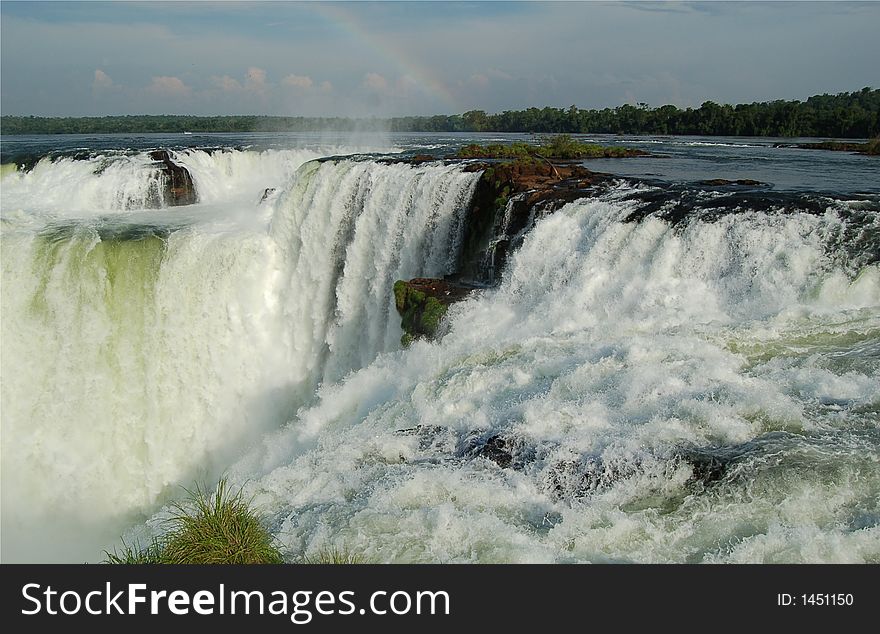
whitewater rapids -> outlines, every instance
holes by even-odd
[[[36,558],[42,530],[65,545],[50,556],[96,559],[128,525],[127,540],[145,540],[162,528],[160,507],[185,485],[227,474],[266,518],[285,554],[292,560],[328,548],[352,550],[378,562],[875,562],[880,556],[880,273],[876,249],[880,212],[872,202],[828,200],[822,212],[747,209],[673,223],[653,213],[632,221],[642,202],[634,185],[622,183],[597,197],[578,200],[537,221],[507,265],[499,286],[479,291],[450,310],[443,339],[403,348],[391,290],[394,279],[452,274],[459,258],[465,213],[478,176],[438,162],[417,167],[364,160],[294,158],[282,169],[276,157],[232,183],[213,175],[229,172],[222,162],[263,160],[255,156],[213,156],[192,151],[176,157],[191,170],[202,203],[182,210],[143,211],[130,182],[80,192],[89,202],[21,204],[33,195],[3,188],[2,361],[4,560]],[[713,478],[701,478],[693,454],[724,462]],[[510,461],[494,460],[482,449],[501,437]],[[265,186],[277,189],[259,205]],[[116,178],[106,168],[94,178]]]
[[[845,222],[837,215],[735,213],[712,223],[695,221],[677,229],[661,219],[623,222],[637,203],[624,201],[625,187],[600,199],[573,202],[537,224],[513,258],[502,284],[454,308],[448,335],[438,344],[418,343],[408,350],[385,355],[341,384],[324,385],[317,405],[306,409],[234,468],[237,479],[274,520],[274,532],[292,554],[344,547],[379,562],[874,562],[880,559],[880,463],[878,417],[880,410],[880,269],[872,263],[847,273],[824,248]],[[694,481],[694,466],[677,458],[682,448],[706,448],[736,456],[717,483]],[[472,448],[500,434],[511,450],[513,468],[474,455]],[[597,475],[588,487],[582,473]]]
[[[283,156],[235,152],[208,154],[196,151],[174,157],[190,169],[202,203],[191,208],[142,211],[130,201],[144,201],[140,196],[106,196],[118,175],[105,167],[95,174],[68,158],[38,166],[31,173],[11,175],[2,235],[2,354],[4,557],[94,557],[97,545],[110,547],[128,524],[196,480],[214,480],[243,448],[293,416],[322,381],[335,381],[400,343],[399,327],[388,290],[396,279],[422,274],[445,275],[455,264],[462,217],[478,175],[448,168],[383,165],[368,161],[312,162],[300,152]],[[70,192],[36,200],[36,210],[16,208],[39,180],[66,184]],[[70,525],[72,533],[48,540],[62,545],[48,553],[26,549],[42,526],[55,533],[57,524]],[[148,192],[155,175],[138,169],[139,191]],[[275,186],[276,192],[262,203],[254,182]],[[111,163],[119,173],[143,161],[124,157]],[[77,174],[93,187],[71,187],[71,171]],[[65,176],[46,178],[54,165]]]

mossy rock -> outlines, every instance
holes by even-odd
[[[399,280],[395,282],[393,289],[396,309],[402,318],[401,327],[404,332],[400,342],[405,348],[418,338],[434,339],[439,332],[441,324],[448,311],[448,305],[467,296],[472,288],[451,283],[444,280],[421,278],[416,278],[409,281]]]

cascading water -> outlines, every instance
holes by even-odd
[[[8,218],[18,210],[25,210],[29,216],[81,218],[85,216],[116,214],[168,206],[163,194],[164,176],[160,164],[147,152],[97,153],[86,158],[61,157],[40,159],[31,170],[18,170],[3,175],[3,214]],[[169,152],[169,157],[175,164],[185,167],[191,175],[200,201],[214,205],[251,207],[259,201],[266,190],[286,187],[300,165],[307,161],[331,154],[348,152],[342,146],[314,149],[247,151],[231,149],[189,149]]]
[[[38,202],[41,214],[16,210],[25,194],[15,188],[33,175],[15,174],[9,199],[4,178],[2,376],[3,436],[3,559],[96,560],[100,547],[111,545],[123,527],[195,479],[214,479],[241,449],[292,417],[322,380],[333,380],[398,344],[389,287],[399,277],[452,272],[461,219],[477,174],[464,174],[457,167],[423,166],[418,168],[356,161],[308,163],[291,179],[294,156],[247,156],[248,153],[178,153],[174,158],[189,169],[203,202],[179,212],[81,206],[74,218],[60,200]],[[23,550],[45,528],[53,538],[40,541],[41,553]],[[258,205],[259,195],[266,186],[280,189],[277,195]],[[41,167],[68,169],[67,159]],[[56,542],[58,549],[45,549],[43,541]],[[267,157],[275,170],[261,169]]]
[[[2,181],[4,216],[21,208],[46,215],[71,216],[98,213],[118,213],[130,210],[159,206],[161,202],[161,174],[152,159],[145,153],[130,155],[98,155],[84,161],[66,157],[55,159],[43,158],[30,170],[5,174]]]
[[[373,561],[672,561],[880,561],[880,263],[880,211],[875,198],[737,194],[698,186],[692,193],[622,183],[550,213],[541,208],[497,218],[494,240],[507,240],[507,261],[497,287],[482,289],[449,310],[443,339],[399,348],[400,331],[391,291],[395,279],[454,274],[463,254],[467,207],[480,175],[437,162],[415,166],[355,159],[311,160],[352,150],[326,148],[315,150],[176,150],[168,155],[191,174],[199,204],[147,210],[161,181],[147,153],[129,152],[40,161],[33,170],[3,171],[0,360],[2,411],[3,561],[97,561],[129,526],[128,540],[144,539],[163,525],[144,520],[195,480],[210,483],[223,471],[246,490],[291,559],[328,547],[350,549]]]
[[[349,549],[375,561],[422,562],[640,561],[644,562],[877,561],[880,557],[878,440],[880,325],[880,267],[862,252],[843,258],[828,249],[851,221],[831,204],[826,214],[733,212],[709,222],[697,218],[675,225],[658,217],[626,222],[640,204],[626,185],[599,198],[572,203],[539,222],[513,256],[500,288],[484,291],[452,309],[449,333],[438,343],[415,343],[410,349],[383,355],[341,383],[323,385],[317,401],[233,468],[235,479],[273,521],[273,531],[292,557],[329,547]],[[878,235],[878,209],[862,217],[859,233]]]
[[[395,280],[419,275],[438,276],[454,272],[458,258],[464,213],[479,175],[462,172],[459,167],[382,165],[371,162],[317,162],[306,167],[308,177],[300,178],[287,198],[281,200],[269,231],[283,251],[279,294],[286,323],[290,324],[289,345],[297,350],[295,364],[306,379],[310,394],[318,381],[333,382],[372,361],[379,352],[397,348],[400,338],[399,316],[393,310],[390,291]]]

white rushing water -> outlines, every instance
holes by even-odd
[[[672,225],[658,218],[624,222],[638,204],[629,185],[571,204],[537,222],[507,265],[501,284],[450,308],[443,339],[402,349],[391,289],[395,279],[450,274],[458,261],[464,218],[478,175],[438,163],[415,166],[354,160],[310,161],[310,151],[184,151],[173,157],[190,170],[201,202],[186,208],[142,210],[153,170],[141,155],[42,162],[31,172],[2,176],[2,464],[4,561],[97,561],[129,525],[128,539],[142,539],[163,525],[144,520],[195,480],[211,483],[224,472],[252,498],[291,560],[327,548],[350,549],[375,562],[714,561],[880,561],[880,267],[845,257],[836,241],[848,228],[847,203],[830,203],[825,214],[745,212]],[[861,221],[860,231],[880,230],[877,214]],[[707,478],[713,460],[724,465]]]
[[[163,198],[163,173],[158,164],[145,152],[108,152],[85,159],[43,157],[31,170],[17,170],[3,175],[3,213],[6,218],[14,214],[29,217],[81,218],[90,216],[122,214],[147,208],[168,206]],[[253,205],[260,201],[266,189],[280,189],[288,185],[299,166],[310,160],[331,155],[352,153],[354,149],[341,146],[255,151],[228,149],[207,150],[191,149],[168,152],[174,162],[187,168],[192,177],[200,202],[230,206]],[[379,148],[367,148],[363,152]]]
[[[662,220],[622,223],[635,203],[618,201],[620,191],[600,199],[573,203],[538,223],[513,258],[500,289],[486,291],[453,309],[449,334],[439,343],[418,343],[407,350],[386,354],[342,383],[323,385],[318,400],[234,468],[235,479],[273,521],[273,531],[292,557],[331,548],[352,550],[376,562],[510,562],[619,561],[668,562],[877,561],[880,556],[880,457],[877,452],[880,403],[880,269],[874,264],[848,276],[835,266],[822,244],[842,226],[838,214],[732,214],[713,223],[695,222],[674,228]],[[681,457],[699,450],[732,459],[715,481],[694,480],[695,464]],[[495,435],[503,438],[512,463],[506,467],[476,454]]]
[[[57,159],[43,158],[30,170],[4,174],[2,182],[4,215],[21,210],[38,213],[76,216],[91,213],[112,213],[149,207],[151,200],[160,198],[161,183],[159,171],[148,155],[141,153],[135,155],[97,156],[85,161],[66,157]]]
[[[191,152],[179,160],[190,168],[203,203],[184,210],[119,213],[42,225],[38,215],[6,217],[2,235],[3,558],[7,560],[38,558],[95,558],[100,546],[110,546],[126,525],[195,479],[214,479],[244,447],[288,419],[326,376],[337,378],[399,344],[390,288],[395,279],[422,274],[443,275],[453,268],[461,218],[477,176],[437,166],[413,167],[351,161],[307,164],[294,176],[292,156],[267,172],[261,156]],[[261,205],[255,184],[286,185]],[[52,549],[33,537],[44,526],[59,549]],[[52,219],[69,216],[39,200],[40,212]],[[226,198],[216,193],[229,185],[222,176],[230,177],[235,192]]]

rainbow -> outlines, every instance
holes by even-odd
[[[410,52],[402,50],[391,42],[371,32],[359,22],[359,18],[337,3],[314,2],[307,5],[310,10],[328,22],[331,26],[341,30],[374,52],[382,59],[396,68],[401,75],[410,79],[427,94],[449,108],[449,114],[462,112],[458,102],[443,80],[438,77],[427,67],[419,63]]]

